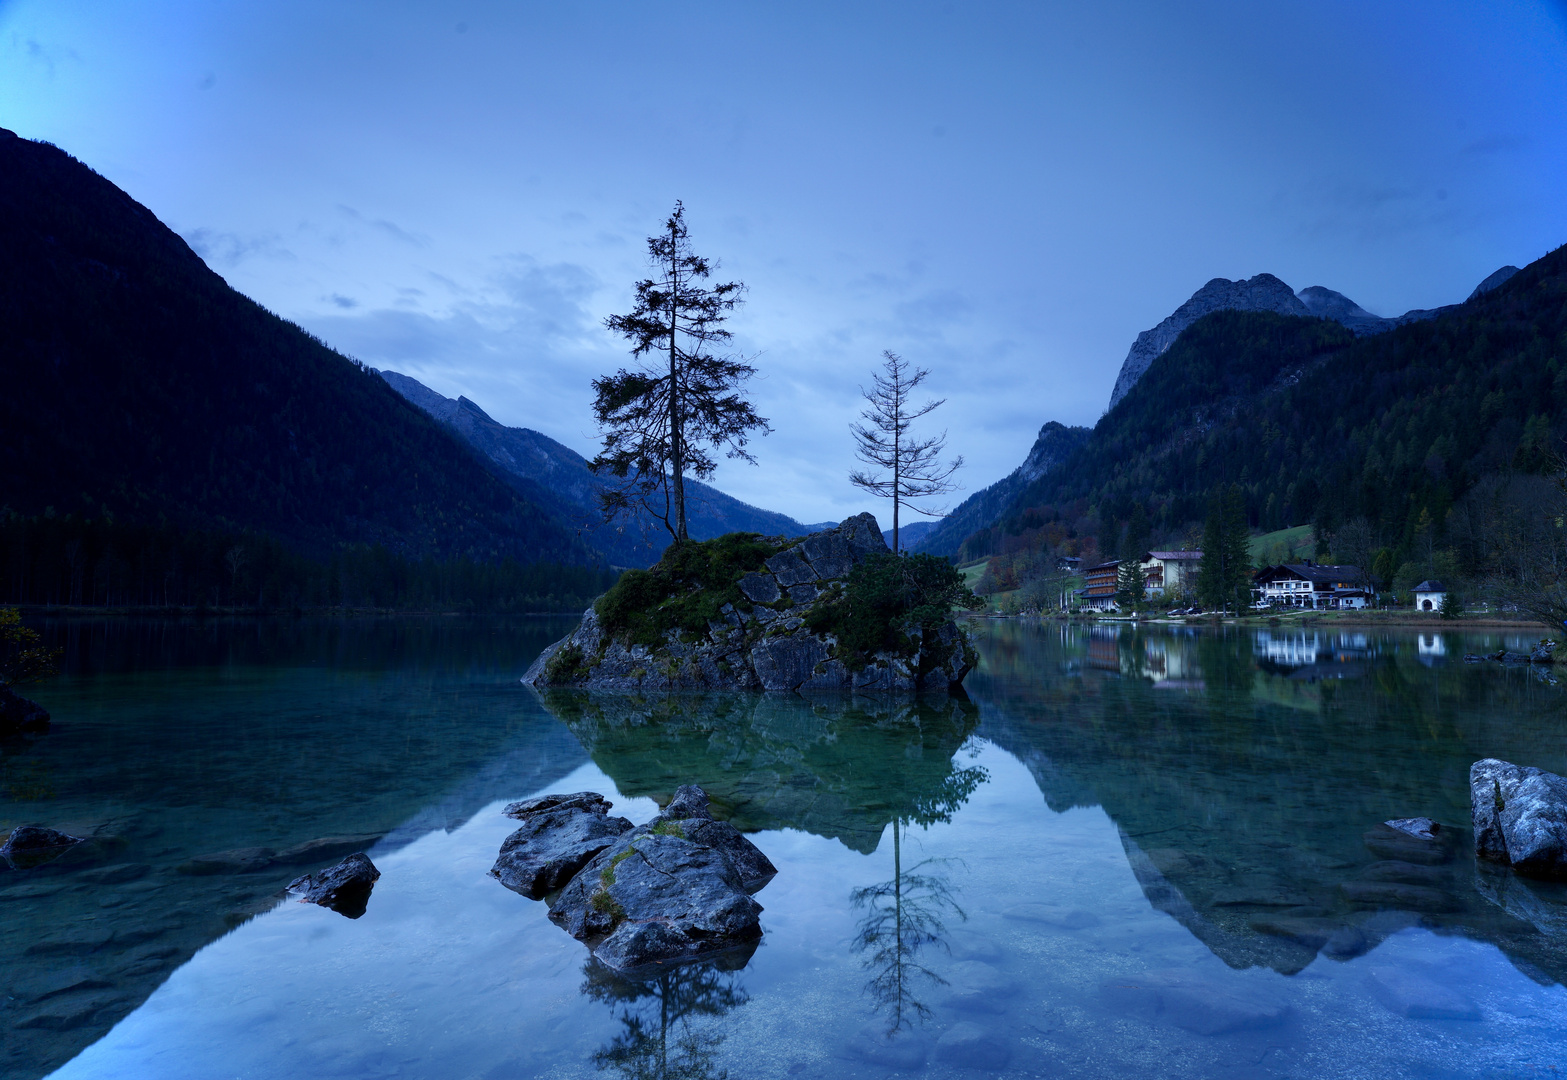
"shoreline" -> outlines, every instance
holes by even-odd
[[[86,618],[128,617],[162,619],[252,618],[256,619],[378,617],[462,618],[471,617],[519,617],[532,618],[581,616],[581,610],[557,611],[524,611],[508,612],[437,609],[404,609],[361,607],[310,607],[279,609],[159,606],[141,607],[97,607],[61,605],[12,604],[0,603],[0,607],[16,608],[24,617]]]
[[[1526,620],[1497,617],[1462,618],[1451,620],[1411,613],[1374,613],[1318,611],[1278,615],[1150,617],[1142,618],[1083,615],[1005,615],[997,613],[974,614],[967,617],[978,619],[1054,621],[1137,625],[1190,626],[1214,625],[1267,627],[1284,625],[1319,626],[1325,624],[1343,628],[1430,629],[1460,632],[1466,629],[1511,629],[1530,632],[1561,633],[1548,624]]]

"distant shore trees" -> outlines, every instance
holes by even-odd
[[[599,496],[607,521],[641,507],[663,523],[676,542],[688,540],[685,475],[709,480],[718,466],[710,452],[725,447],[727,456],[755,463],[746,446],[752,433],[769,433],[768,423],[737,390],[756,370],[743,359],[714,354],[733,339],[722,323],[741,301],[746,287],[740,281],[706,284],[718,264],[692,252],[682,203],[677,202],[661,233],[647,239],[654,276],[636,282],[633,311],[605,319],[605,326],[630,342],[632,356],[643,362],[642,367],[593,380],[595,417],[603,433],[603,448],[589,465],[596,472],[606,472],[623,482]]]
[[[900,509],[905,505],[926,516],[940,517],[946,508],[925,508],[910,501],[950,493],[959,487],[950,477],[964,464],[961,456],[944,463],[940,459],[945,449],[946,433],[919,439],[910,432],[913,423],[941,406],[946,399],[929,400],[915,407],[910,397],[929,374],[927,369],[913,368],[897,354],[884,350],[882,370],[874,373],[872,389],[860,391],[870,406],[860,413],[865,423],[851,424],[858,458],[874,471],[857,470],[849,475],[852,484],[878,497],[892,499],[893,552],[899,552]]]

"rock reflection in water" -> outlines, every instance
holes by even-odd
[[[712,814],[746,832],[790,827],[839,841],[865,855],[875,851],[887,825],[895,819],[936,821],[943,805],[957,806],[974,788],[952,760],[978,723],[978,710],[968,701],[942,696],[928,699],[835,696],[815,702],[795,695],[699,694],[649,697],[551,689],[541,696],[547,709],[570,728],[594,760],[626,795],[651,797],[664,805],[680,783],[697,783],[710,795]]]
[[[749,996],[737,978],[754,951],[754,946],[713,960],[675,967],[654,977],[638,979],[619,974],[591,958],[584,968],[583,996],[610,1006],[623,1030],[592,1056],[599,1070],[613,1070],[627,1080],[720,1080],[729,1074],[714,1065],[725,1037],[720,1025],[701,1021],[722,1017],[749,1001]]]

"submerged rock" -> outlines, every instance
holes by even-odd
[[[1478,1020],[1482,1017],[1476,1004],[1466,996],[1435,980],[1401,968],[1378,966],[1367,971],[1367,982],[1376,998],[1390,1011],[1402,1017],[1415,1019]]]
[[[590,792],[567,796],[547,796],[507,806],[506,814],[525,823],[504,841],[490,874],[506,887],[535,901],[552,891],[563,887],[593,858],[634,827],[626,818],[606,816],[611,804],[601,796]]]
[[[845,1056],[861,1059],[871,1064],[894,1070],[918,1070],[926,1064],[927,1044],[925,1039],[915,1032],[900,1028],[889,1030],[884,1025],[874,1022],[866,1025],[846,1042],[844,1049]]]
[[[255,872],[271,866],[276,860],[277,852],[270,847],[247,847],[205,854],[194,857],[178,865],[175,869],[180,873],[198,876]]]
[[[0,686],[0,737],[32,732],[42,732],[48,729],[51,718],[49,712],[37,703],[16,694],[8,688]]]
[[[1567,878],[1567,778],[1532,767],[1522,767],[1496,759],[1485,759],[1472,764],[1470,772],[1471,798],[1476,857],[1508,865],[1524,874],[1555,879]]]
[[[1364,833],[1363,842],[1367,848],[1381,859],[1428,865],[1442,864],[1452,860],[1454,852],[1441,832],[1432,832],[1424,836],[1385,821]],[[1400,821],[1427,821],[1430,819],[1396,819]]]
[[[935,1056],[938,1061],[973,1069],[1000,1070],[1006,1066],[1010,1058],[1010,1049],[1003,1038],[973,1022],[963,1021],[954,1025],[941,1035],[935,1046]]]
[[[21,826],[11,832],[0,849],[0,856],[14,869],[30,869],[52,861],[77,845],[83,843],[85,838],[74,836],[48,828],[33,826]]]
[[[1264,1028],[1280,1023],[1288,1011],[1288,1005],[1268,989],[1234,975],[1172,969],[1107,980],[1101,987],[1101,996],[1111,1005],[1151,1020],[1161,1020],[1199,1034],[1210,1035],[1226,1032]]]
[[[776,552],[738,575],[730,588],[732,601],[699,618],[706,621],[705,632],[687,621],[664,631],[658,641],[609,631],[595,604],[572,633],[543,651],[522,678],[528,686],[623,690],[727,689],[806,692],[844,690],[950,690],[959,688],[978,658],[966,632],[951,620],[925,628],[899,626],[892,635],[901,644],[869,654],[851,653],[830,629],[832,613],[841,611],[849,572],[870,557],[890,554],[874,516],[866,513],[804,538],[758,537],[754,542]]]
[[[1393,819],[1382,823],[1390,828],[1403,832],[1418,839],[1432,841],[1437,840],[1441,829],[1440,824],[1427,817],[1416,817],[1403,819]]]
[[[303,891],[302,903],[311,903],[326,907],[351,919],[357,919],[364,914],[374,885],[381,875],[365,853],[353,853],[336,865],[314,874],[300,877],[287,886],[290,892]]]

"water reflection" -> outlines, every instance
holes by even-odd
[[[986,628],[1007,663],[984,668],[969,684],[986,715],[979,732],[1028,763],[1052,808],[1100,804],[1119,827],[1126,857],[1151,905],[1170,914],[1231,967],[1264,965],[1285,974],[1300,971],[1319,955],[1342,961],[1364,953],[1404,928],[1419,927],[1494,943],[1522,970],[1552,982],[1567,979],[1567,896],[1560,887],[1502,880],[1474,862],[1468,839],[1468,765],[1491,755],[1562,771],[1561,695],[1520,671],[1437,663],[1436,634],[1377,639],[1365,633],[1275,632],[1183,634],[1125,630],[1082,634],[1074,640],[1013,623]],[[1440,859],[1402,850],[1380,830],[1383,820],[1418,815],[1434,818],[1459,839]],[[1158,674],[1140,666],[1142,658],[1158,654],[1206,687],[1201,696],[1159,694]],[[1053,680],[1042,690],[1027,671],[1070,668],[1061,653],[1076,650],[1087,658],[1080,677]],[[1116,648],[1115,677],[1109,677],[1109,644]]]
[[[1468,858],[1468,763],[1489,755],[1563,771],[1562,691],[1527,671],[1456,660],[1514,642],[1443,632],[1444,655],[1414,634],[1307,635],[984,623],[973,704],[725,695],[647,699],[550,695],[547,714],[504,664],[410,670],[344,665],[105,669],[47,702],[66,723],[26,752],[41,769],[7,773],[23,791],[51,785],[59,802],[4,808],[10,819],[125,818],[122,862],[26,878],[32,892],[3,881],[6,1054],[0,1077],[32,1080],[133,1008],[134,1012],[62,1070],[62,1078],[249,1076],[671,1077],[876,1078],[923,1063],[923,1076],[1089,1077],[1522,1076],[1567,1066],[1567,901],[1562,886],[1527,882]],[[548,790],[601,790],[637,821],[678,786],[706,785],[720,814],[750,832],[781,870],[765,895],[765,944],[752,955],[633,982],[594,968],[579,944],[483,875],[510,830],[504,802]],[[293,876],[276,868],[192,877],[175,869],[194,854],[392,828],[373,856],[385,875],[363,920],[287,903],[207,946],[221,917]],[[1379,822],[1428,815],[1459,835],[1443,851],[1403,849]],[[44,1015],[90,1017],[67,1032],[23,1026]],[[1356,665],[1358,677],[1293,677],[1324,664]],[[28,953],[41,936],[72,953]]]
[[[561,620],[480,619],[316,620],[45,620],[45,641],[65,649],[62,677],[39,686],[35,696],[55,714],[49,734],[0,745],[0,833],[22,824],[48,825],[91,840],[69,858],[26,872],[0,872],[1,1023],[6,1029],[0,1077],[31,1080],[65,1061],[133,1010],[199,949],[280,902],[280,891],[303,872],[321,870],[357,847],[313,855],[324,841],[358,838],[380,856],[434,830],[455,828],[490,801],[566,774],[584,759],[575,739],[515,692],[515,675],[561,629]],[[199,866],[192,861],[216,854],[231,856]]]
[[[925,699],[831,698],[815,701],[792,695],[729,694],[641,696],[554,690],[543,694],[544,707],[562,721],[622,792],[666,802],[679,784],[696,783],[709,792],[713,814],[745,832],[792,827],[838,841],[865,855],[875,851],[888,824],[897,818],[920,822],[941,820],[983,781],[954,763],[954,757],[978,724],[978,710],[969,702],[945,697]]]
[[[749,1001],[749,996],[737,978],[755,948],[724,960],[685,965],[646,979],[630,979],[590,959],[583,971],[582,994],[593,1001],[610,1005],[622,1029],[592,1056],[599,1070],[611,1070],[628,1080],[720,1080],[729,1074],[715,1064],[725,1038],[722,1027],[702,1020],[722,1017]]]
[[[921,963],[921,951],[928,945],[942,944],[948,918],[966,919],[946,870],[950,860],[924,859],[905,870],[902,865],[904,821],[896,818],[892,824],[893,878],[851,891],[851,904],[862,913],[853,946],[871,976],[866,985],[867,994],[886,1022],[886,1035],[893,1035],[931,1018],[932,1011],[917,995],[927,985],[947,986],[947,980]]]

